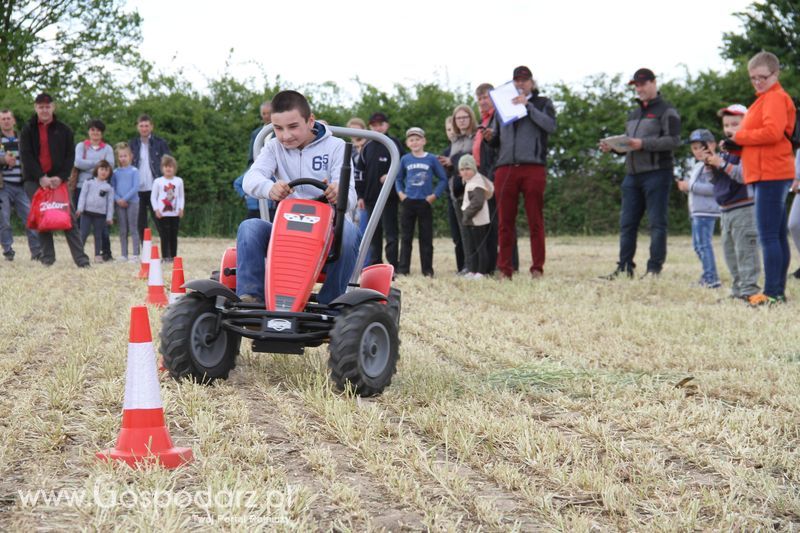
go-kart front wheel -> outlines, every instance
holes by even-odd
[[[377,302],[367,302],[356,306],[344,308],[336,320],[330,336],[329,353],[329,367],[332,379],[340,390],[344,390],[348,383],[352,386],[355,393],[365,397],[381,393],[391,382],[399,357],[399,342],[396,318],[387,305]]]
[[[160,333],[160,351],[163,356],[165,365],[174,379],[189,378],[208,385],[216,379],[227,379],[230,371],[235,367],[236,357],[239,352],[241,337],[218,327],[218,314],[214,306],[214,300],[195,292],[189,294],[170,305],[162,318],[162,325]]]

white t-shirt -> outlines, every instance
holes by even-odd
[[[151,197],[151,204],[154,211],[160,211],[163,216],[179,216],[179,211],[183,209],[185,200],[183,180],[178,176],[168,179],[162,176],[156,179],[152,184]]]
[[[150,191],[153,186],[153,177],[149,161],[149,143],[141,142],[139,157],[139,167],[138,165],[140,180],[139,191]]]

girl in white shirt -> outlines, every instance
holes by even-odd
[[[161,163],[162,176],[153,181],[151,193],[151,204],[156,216],[156,224],[159,232],[161,243],[161,254],[165,262],[171,262],[177,254],[177,240],[180,221],[184,214],[184,205],[185,201],[183,180],[176,176],[177,170],[177,162],[175,158],[169,155],[163,155]]]

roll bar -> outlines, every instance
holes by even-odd
[[[381,143],[388,149],[390,156],[390,166],[373,211],[370,217],[361,240],[355,268],[350,280],[350,284],[357,284],[368,252],[371,241],[381,218],[383,210],[394,185],[399,166],[400,154],[394,142],[385,135],[374,131],[325,125],[336,137],[361,137]],[[253,150],[254,158],[257,158],[265,143],[266,138],[273,130],[272,124],[266,124],[254,139]],[[259,200],[259,208],[262,220],[270,221],[266,200]]]

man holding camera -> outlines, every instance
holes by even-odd
[[[602,278],[612,280],[624,275],[633,278],[635,266],[634,260],[639,224],[646,211],[650,222],[651,245],[646,273],[642,277],[659,275],[666,259],[667,241],[667,213],[669,193],[673,177],[673,151],[680,146],[681,121],[677,110],[660,96],[654,74],[650,69],[642,68],[636,71],[628,85],[635,85],[638,106],[629,112],[626,124],[626,134],[629,139],[625,162],[626,174],[622,184],[622,205],[620,219],[620,244],[619,261],[615,271]],[[604,152],[612,151],[612,146],[601,140],[598,147]]]

